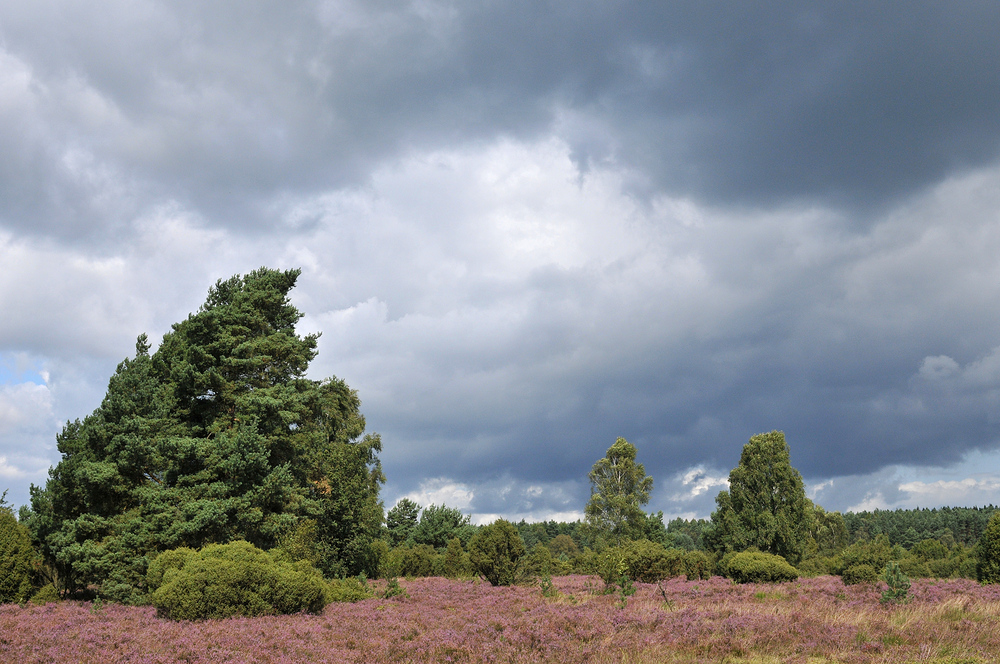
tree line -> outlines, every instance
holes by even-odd
[[[781,431],[751,436],[710,520],[670,520],[645,511],[653,485],[632,444],[619,437],[590,471],[591,495],[582,521],[475,525],[460,510],[443,505],[420,506],[404,497],[386,513],[379,492],[385,480],[378,457],[382,439],[367,432],[357,393],[336,377],[315,381],[304,376],[316,353],[318,334],[299,336],[294,327],[303,316],[288,299],[300,271],[262,269],[215,283],[201,307],[166,333],[155,353],[144,334],[137,339],[134,356],[119,363],[101,403],[92,414],[66,424],[56,438],[61,458],[16,517],[0,497],[0,601],[21,600],[44,586],[49,596],[95,597],[137,605],[159,598],[197,606],[187,595],[209,583],[234,583],[244,574],[301,589],[298,606],[315,607],[331,597],[364,595],[364,578],[416,575],[478,575],[501,584],[529,575],[600,572],[610,584],[622,569],[636,578],[720,572],[736,575],[761,564],[759,556],[777,556],[776,572],[841,573],[851,566],[877,567],[887,555],[917,575],[970,575],[976,566],[972,548],[989,530],[994,507],[830,513],[809,501]],[[260,612],[279,611],[266,597],[245,600]],[[326,582],[361,577],[358,592]]]

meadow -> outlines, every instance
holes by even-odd
[[[478,580],[452,580],[434,577],[399,581],[410,596],[329,605],[323,613],[179,623],[157,618],[154,608],[64,601],[40,606],[0,605],[0,661],[23,663],[207,663],[394,662],[634,662],[724,662],[754,664],[785,662],[927,662],[939,664],[969,664],[995,661],[1000,649],[1000,586],[982,586],[967,580],[915,581],[909,602],[897,605],[880,603],[881,589],[868,585],[844,586],[838,577],[819,577],[781,584],[736,584],[720,577],[700,581],[672,580],[657,584],[638,584],[632,597],[602,593],[603,583],[596,577],[577,576],[557,577],[547,598],[538,586],[493,587]]]

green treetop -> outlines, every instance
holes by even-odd
[[[63,459],[54,467],[44,488],[32,487],[32,510],[27,523],[66,590],[95,584],[107,598],[139,602],[145,593],[142,579],[151,556],[181,546],[198,547],[242,538],[265,550],[293,532],[303,519],[315,522],[314,554],[327,574],[375,572],[368,543],[379,535],[383,514],[378,492],[384,479],[377,456],[382,447],[378,435],[365,435],[358,397],[341,379],[309,380],[303,375],[316,353],[317,335],[299,336],[293,328],[302,316],[287,297],[300,272],[262,269],[215,284],[201,308],[166,334],[158,350],[151,356],[145,334],[138,339],[135,357],[122,362],[110,380],[106,397],[91,416],[67,424],[56,439]]]
[[[779,555],[794,563],[800,559],[805,549],[813,519],[812,507],[805,494],[802,477],[790,463],[789,448],[781,431],[774,431],[752,436],[743,449],[739,464],[729,475],[729,490],[720,492],[716,499],[717,509],[712,516],[713,528],[704,535],[709,547],[721,552],[742,551],[754,546],[763,552]]]
[[[586,523],[597,535],[617,540],[641,536],[647,525],[647,518],[641,507],[649,502],[649,495],[653,485],[653,478],[646,475],[644,465],[636,462],[637,450],[633,445],[620,436],[607,451],[606,456],[595,463],[589,477],[591,484],[591,497],[585,508]]]

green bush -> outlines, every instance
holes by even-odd
[[[781,556],[757,551],[745,551],[737,553],[732,553],[725,555],[720,566],[724,575],[739,583],[783,582],[796,580],[799,576],[798,571]]]
[[[480,529],[472,538],[469,545],[470,560],[475,572],[482,575],[493,585],[512,585],[519,575],[519,564],[525,553],[524,544],[516,528],[506,520],[499,519],[491,524]]]
[[[842,580],[845,585],[868,584],[873,584],[877,582],[878,578],[878,573],[874,567],[865,563],[853,565],[842,572],[841,576]]]
[[[349,577],[342,579],[335,579],[327,582],[324,594],[325,603],[344,602],[354,602],[371,598],[375,596],[373,591],[363,576],[357,577]]]
[[[435,574],[437,569],[439,574],[443,568],[443,557],[436,553],[432,546],[425,544],[417,544],[412,546],[401,546],[392,550],[389,555],[389,563],[387,567],[390,572],[389,577],[395,576],[414,577],[428,577]]]
[[[686,574],[685,561],[685,551],[678,549],[666,549],[662,545],[646,540],[639,540],[624,543],[607,549],[601,554],[600,573],[606,584],[611,585],[619,583],[621,576],[626,576],[629,580],[650,583]]]
[[[976,570],[977,579],[982,583],[989,584],[1000,582],[1000,511],[996,511],[990,518],[976,546],[977,565]]]
[[[897,561],[899,566],[904,573],[910,577],[915,578],[929,578],[934,576],[927,562],[919,557],[913,556],[907,556]]]
[[[16,519],[13,513],[3,502],[3,496],[0,496],[0,603],[27,601],[33,594],[32,579],[36,554],[32,546],[28,529]]]
[[[911,586],[910,580],[901,570],[898,564],[891,560],[886,566],[880,578],[887,584],[887,589],[883,592],[881,600],[884,603],[902,603],[908,601],[908,593]]]
[[[30,602],[36,605],[44,605],[50,602],[55,602],[60,600],[59,594],[53,583],[49,583],[44,586],[36,593],[31,597]]]
[[[151,563],[147,582],[152,593],[151,598],[159,616],[171,619],[182,620],[285,614],[303,611],[318,613],[324,608],[331,590],[318,571],[307,562],[279,562],[267,553],[244,541],[236,541],[223,545],[210,545],[196,552],[189,549],[169,551],[162,554]]]
[[[842,575],[845,570],[856,565],[867,565],[877,571],[883,569],[892,557],[892,551],[888,538],[883,534],[870,541],[856,542],[840,553],[834,572]]]
[[[912,548],[911,553],[927,561],[943,559],[947,558],[949,554],[949,548],[942,542],[938,539],[924,539]]]
[[[572,561],[572,572],[576,574],[590,575],[599,573],[600,567],[600,556],[589,547],[584,547],[583,551],[574,557]]]
[[[815,556],[800,561],[796,566],[802,576],[816,576],[832,574],[837,562],[837,556]]]
[[[694,550],[690,550],[685,553],[683,557],[683,564],[685,576],[689,580],[709,579],[712,575],[714,570],[714,563],[713,559],[707,552]]]

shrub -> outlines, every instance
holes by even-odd
[[[147,581],[152,592],[151,598],[159,616],[179,620],[284,614],[306,611],[316,613],[322,610],[331,591],[319,572],[307,562],[278,562],[267,553],[244,541],[237,541],[222,545],[210,545],[196,552],[189,549],[163,553],[151,563]]]
[[[904,573],[910,577],[917,578],[927,578],[934,576],[927,562],[920,558],[915,556],[907,556],[897,561],[899,566]]]
[[[684,561],[685,551],[678,549],[666,549],[662,545],[646,540],[639,540],[625,543],[608,549],[601,554],[600,573],[606,584],[610,585],[617,584],[623,575],[633,581],[651,583],[686,574]]]
[[[743,552],[727,554],[723,559],[721,567],[724,575],[739,583],[760,582],[776,582],[795,581],[799,576],[798,571],[781,556],[757,551],[743,551]]]
[[[842,580],[845,585],[870,584],[876,583],[878,579],[878,573],[874,567],[865,563],[853,565],[841,573]]]
[[[441,558],[430,545],[424,544],[416,544],[418,545],[397,547],[390,552],[389,576],[428,577],[435,574],[435,568],[443,568],[442,561],[437,560]]]
[[[565,534],[560,534],[551,539],[547,545],[553,556],[557,558],[564,555],[570,558],[579,554],[579,548],[571,537]]]
[[[869,565],[878,575],[878,570],[882,570],[892,557],[892,551],[888,538],[884,535],[880,535],[873,540],[854,543],[841,552],[835,566],[834,572],[841,575],[849,568],[858,565]]]
[[[469,545],[470,558],[474,571],[484,577],[493,585],[511,585],[518,577],[518,565],[525,552],[524,544],[516,528],[506,520],[499,519],[493,523],[480,529],[472,538]]]
[[[981,583],[990,584],[1000,582],[1000,511],[996,511],[990,518],[976,546],[977,561],[976,574],[978,579]]]
[[[925,539],[913,546],[911,553],[927,561],[943,559],[947,558],[949,554],[949,548],[942,542],[938,539]]]
[[[327,582],[324,594],[325,603],[344,602],[354,602],[374,597],[375,595],[364,576],[350,577],[342,579],[335,579]]]
[[[595,574],[599,573],[600,565],[600,557],[593,550],[588,547],[584,547],[583,551],[573,558],[572,567],[573,573],[587,575]]]
[[[60,600],[59,594],[53,583],[49,583],[44,586],[36,593],[31,597],[30,602],[36,605],[44,605],[50,602],[55,602]]]
[[[690,550],[685,553],[683,557],[683,564],[685,576],[689,580],[707,579],[711,577],[714,570],[714,563],[712,557],[707,553],[703,551]]]
[[[455,578],[466,575],[468,571],[465,564],[468,560],[459,538],[456,537],[449,540],[443,563],[444,572],[444,576],[451,578]]]
[[[888,585],[887,589],[883,592],[881,600],[884,603],[901,603],[908,600],[908,594],[911,584],[909,578],[901,571],[899,566],[896,562],[890,561],[883,571],[881,578]]]
[[[3,502],[3,496],[0,496],[0,603],[26,601],[31,597],[33,589],[32,579],[36,555],[32,546],[28,529],[16,519],[13,513]]]

